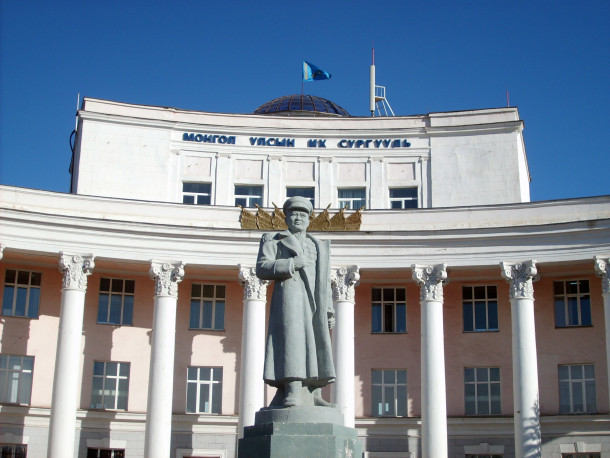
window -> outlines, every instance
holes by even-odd
[[[34,357],[2,354],[0,357],[0,402],[26,405],[30,405]]]
[[[193,284],[191,290],[190,329],[201,329],[224,330],[225,302],[225,285],[211,285]]]
[[[390,208],[397,209],[418,208],[418,190],[415,186],[411,188],[389,188],[390,202]]]
[[[485,286],[462,286],[463,306],[463,328],[464,332],[473,332],[494,331],[498,330],[497,291],[496,285],[489,285]]]
[[[589,284],[588,280],[573,280],[569,281],[560,281],[554,282],[555,327],[592,326],[589,288]]]
[[[3,458],[26,458],[27,454],[27,445],[17,444],[0,444],[0,456]]]
[[[134,298],[135,280],[130,280],[101,278],[98,305],[98,315],[97,322],[101,324],[126,325],[132,325],[132,321]]]
[[[255,186],[235,185],[235,206],[240,205],[243,207],[254,207],[256,203],[257,205],[262,206],[263,186]]]
[[[189,367],[187,375],[187,413],[209,413],[222,414],[222,389],[223,369],[215,367]]]
[[[299,196],[307,198],[311,201],[313,207],[314,206],[315,196],[315,189],[312,187],[287,187],[286,194],[287,198],[292,197]]]
[[[87,458],[125,458],[125,449],[107,449],[87,448]]]
[[[377,417],[388,416],[407,416],[407,370],[402,370],[387,369],[383,370],[372,370],[372,415]]]
[[[183,182],[183,204],[204,205],[210,205],[211,201],[211,183],[205,183]]]
[[[130,363],[122,362],[108,362],[94,361],[91,406],[92,409],[114,410],[127,410],[127,405],[129,382]]]
[[[32,318],[38,318],[40,295],[41,273],[32,272],[20,270],[7,269],[5,275],[5,281],[2,308],[2,315],[7,316],[14,316]]]
[[[339,207],[342,208],[347,205],[347,208],[355,210],[362,208],[366,205],[366,188],[349,188],[347,189],[338,189],[338,199]]]
[[[465,410],[465,415],[501,415],[500,376],[500,368],[464,368]]]
[[[594,367],[592,364],[579,364],[575,365],[558,365],[559,379],[559,401],[561,414],[586,413],[596,413],[596,393]]]
[[[372,333],[406,333],[406,290],[403,288],[372,288]]]

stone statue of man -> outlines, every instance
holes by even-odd
[[[276,233],[265,233],[261,240],[257,262],[256,273],[259,278],[274,281],[270,311],[264,371],[264,381],[278,389],[270,407],[290,407],[308,405],[330,406],[321,396],[321,388],[334,381],[335,373],[332,358],[331,342],[329,329],[334,326],[334,310],[332,301],[330,281],[330,242],[319,240],[306,233],[313,209],[310,200],[303,197],[291,197],[283,205],[288,230]]]

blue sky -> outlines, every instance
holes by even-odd
[[[0,184],[69,192],[69,137],[74,127],[77,95],[125,102],[215,112],[248,113],[273,97],[301,92],[301,60],[310,61],[333,75],[331,80],[305,84],[305,92],[330,99],[355,116],[368,116],[368,75],[373,43],[376,51],[377,83],[387,86],[387,97],[397,115],[506,106],[506,90],[525,123],[524,133],[530,169],[532,201],[610,194],[610,162],[608,140],[610,89],[610,1],[562,1],[360,1],[154,1],[68,1],[0,0]]]

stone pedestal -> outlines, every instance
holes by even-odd
[[[360,458],[362,454],[361,446],[358,441],[356,429],[343,426],[343,416],[337,408],[317,406],[313,407],[263,408],[256,413],[255,425],[244,428],[244,437],[239,440],[238,458],[286,457],[313,458],[324,457],[339,457]]]

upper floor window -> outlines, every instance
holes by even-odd
[[[405,288],[372,288],[372,333],[406,333],[406,292]]]
[[[34,357],[30,356],[0,354],[0,403],[9,403],[30,405],[34,361]]]
[[[463,306],[463,328],[464,332],[498,331],[498,318],[497,289],[495,285],[484,285],[482,286],[462,286]]]
[[[366,205],[366,188],[345,188],[343,189],[338,189],[338,203],[340,208],[347,206],[348,209],[358,210]]]
[[[240,205],[243,207],[254,207],[256,203],[257,205],[262,206],[263,190],[263,186],[247,185],[235,185],[235,206]]]
[[[589,284],[588,280],[570,280],[566,281],[558,281],[554,282],[554,291],[555,323],[556,327],[585,326],[591,326],[592,322],[591,317],[591,312],[589,288]]]
[[[596,393],[594,365],[590,364],[578,364],[574,365],[558,365],[559,392],[560,414],[583,413],[596,413]]]
[[[5,275],[5,279],[2,308],[2,315],[32,318],[38,318],[40,297],[41,273],[19,270],[7,269]]]
[[[112,362],[94,361],[91,406],[92,409],[117,410],[127,410],[127,406],[129,383],[130,363],[126,362]]]
[[[222,414],[222,391],[223,367],[189,367],[187,375],[187,413],[211,413]]]
[[[314,206],[315,196],[315,187],[288,187],[286,190],[286,194],[287,198],[292,197],[299,196],[307,198],[311,201],[313,207]]]
[[[135,280],[101,278],[100,283],[100,289],[98,303],[98,315],[97,322],[102,324],[125,325],[132,325],[134,298]]]
[[[372,370],[372,415],[377,417],[388,416],[407,416],[407,371],[400,369],[386,369],[382,370]]]
[[[191,290],[190,329],[203,329],[224,330],[225,304],[225,285],[213,285],[193,284]]]
[[[397,209],[418,208],[418,191],[417,187],[412,187],[408,188],[389,188],[390,206],[393,209]]]
[[[211,183],[205,183],[183,182],[183,203],[187,204],[202,205],[210,205],[211,201]]]
[[[500,373],[500,369],[496,367],[484,368],[464,368],[464,375],[465,405],[465,415],[501,415]]]

